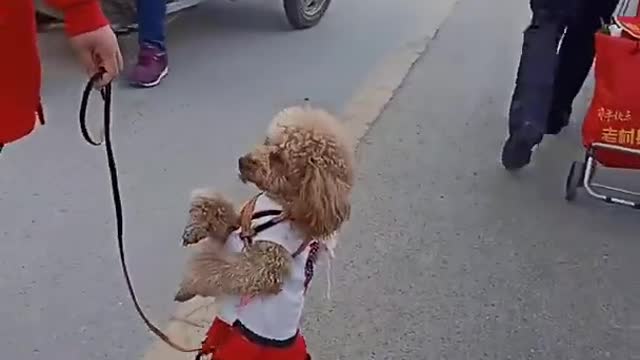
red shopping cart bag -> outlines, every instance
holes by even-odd
[[[584,146],[588,149],[595,143],[602,143],[640,150],[640,18],[630,17],[617,17],[616,22],[622,29],[621,37],[616,37],[603,33],[596,33],[595,88],[594,95],[585,119],[582,130]],[[623,168],[640,169],[640,156],[628,153],[606,149],[596,150],[594,157],[603,165],[616,168]]]

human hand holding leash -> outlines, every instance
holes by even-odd
[[[94,84],[98,89],[111,82],[123,70],[123,60],[116,37],[110,26],[104,26],[96,30],[78,35],[69,39],[72,47],[76,52],[81,62],[87,73],[91,76],[100,72],[103,72],[102,76]]]

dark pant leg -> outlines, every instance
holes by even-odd
[[[592,66],[595,53],[595,34],[601,26],[601,18],[608,22],[616,7],[619,0],[581,0],[575,16],[570,19],[559,53],[559,62],[554,89],[554,99],[549,121],[562,121],[562,114],[570,113],[573,101],[581,89]]]
[[[138,29],[139,42],[141,45],[145,44],[154,46],[162,50],[165,50],[165,28],[166,6],[166,0],[136,0],[137,7]]]
[[[531,0],[532,19],[530,24],[524,32],[524,38],[516,82],[509,113],[509,130],[512,135],[525,125],[528,132],[535,132],[527,135],[535,144],[540,141],[546,129],[546,125],[553,94],[553,87],[558,58],[557,51],[558,44],[566,26],[566,19],[565,8],[557,4],[566,0]]]

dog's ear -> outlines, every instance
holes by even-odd
[[[287,168],[287,164],[286,166],[287,161],[284,154],[282,150],[278,148],[274,148],[273,150],[269,152],[269,157],[268,155],[269,163],[269,167],[273,173],[282,174],[286,174]]]
[[[290,208],[292,218],[304,231],[306,236],[315,239],[323,239],[330,236],[339,229],[343,222],[349,218],[351,209],[350,202],[351,185],[334,176],[327,171],[312,165],[306,172],[301,182],[299,195]]]

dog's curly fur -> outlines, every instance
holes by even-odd
[[[288,108],[277,114],[269,128],[264,143],[239,159],[239,178],[246,183],[252,183],[274,201],[281,205],[285,217],[306,241],[329,239],[350,216],[350,196],[354,178],[353,146],[347,139],[340,122],[326,111],[305,106]],[[204,239],[203,249],[192,258],[175,300],[186,301],[197,295],[202,296],[275,294],[279,292],[289,273],[291,254],[280,245],[255,238],[254,244],[241,254],[230,254],[222,251],[222,245],[230,233],[238,227],[239,217],[232,204],[221,195],[210,190],[197,190],[192,195],[189,223],[183,237],[184,244],[194,244]]]
[[[188,245],[195,244],[206,238],[223,243],[230,234],[239,224],[239,217],[234,207],[223,195],[207,189],[195,189],[191,195],[191,202],[189,210],[189,221],[183,233],[183,244]]]

